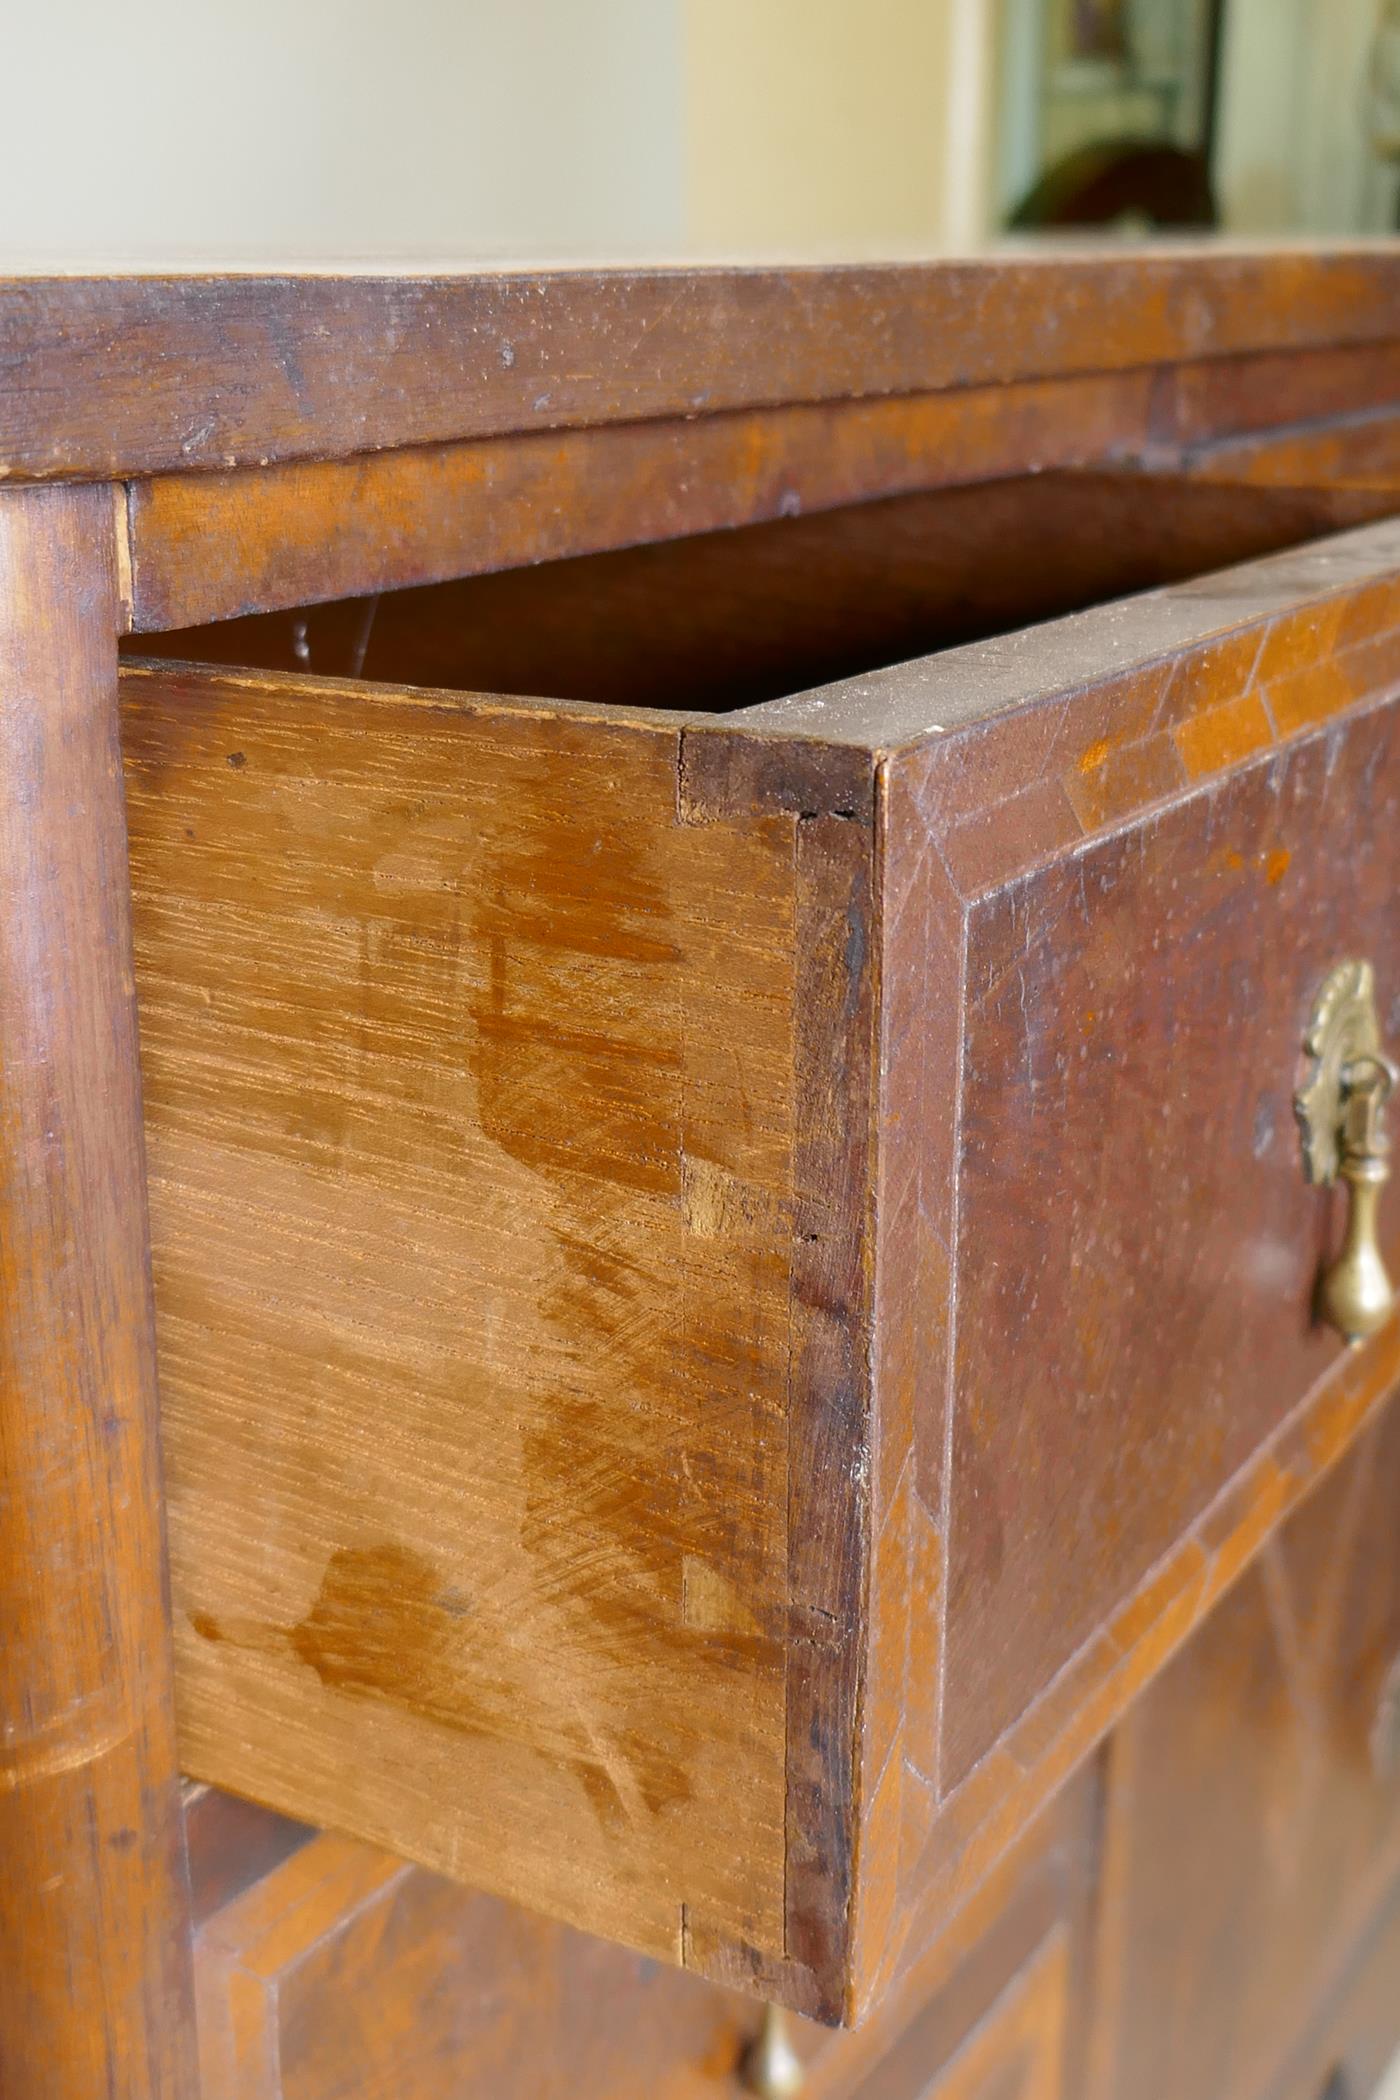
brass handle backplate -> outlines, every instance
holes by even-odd
[[[1342,1181],[1348,1192],[1348,1212],[1342,1246],[1320,1278],[1317,1303],[1319,1314],[1352,1344],[1383,1327],[1394,1306],[1394,1293],[1379,1247],[1378,1210],[1380,1195],[1390,1173],[1385,1109],[1400,1074],[1382,1050],[1370,963],[1353,960],[1338,965],[1325,980],[1315,1003],[1304,1046],[1313,1068],[1295,1098],[1308,1180],[1324,1187]]]

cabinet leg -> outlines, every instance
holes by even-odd
[[[187,1882],[175,1747],[126,846],[117,716],[116,645],[119,617],[110,489],[50,487],[0,490],[0,2094],[23,2100],[192,2100],[195,2088]]]

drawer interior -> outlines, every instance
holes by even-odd
[[[1395,501],[1390,491],[1238,486],[1127,472],[1052,472],[875,501],[817,514],[404,590],[131,639],[135,654],[486,692],[722,713],[1017,628],[1293,545],[1383,513]]]

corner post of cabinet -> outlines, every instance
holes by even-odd
[[[117,635],[124,625],[120,490],[51,484],[0,489],[0,1640],[0,2091],[39,2100],[193,2100],[195,2086],[188,1886],[176,1753],[128,869],[117,703]]]

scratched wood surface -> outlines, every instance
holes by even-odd
[[[1287,356],[1205,358],[871,398],[847,398],[499,436],[364,455],[133,481],[128,490],[133,627],[144,632],[481,573],[510,571],[542,562],[846,508],[846,528],[859,530],[857,506],[882,498],[1020,478],[1017,503],[982,488],[961,509],[966,536],[946,535],[944,602],[958,582],[974,595],[1033,581],[1042,595],[1080,553],[1105,547],[1105,516],[1044,518],[1049,502],[1025,476],[1136,465],[1152,473],[1152,497],[1120,516],[1120,564],[1128,570],[1156,533],[1186,552],[1189,521],[1195,522],[1194,572],[1375,514],[1396,477],[1375,446],[1400,405],[1400,350],[1386,343]],[[1233,512],[1256,521],[1221,552],[1228,486],[1255,484],[1252,510],[1236,487]],[[1172,469],[1184,466],[1221,489],[1214,502],[1171,486]],[[1155,576],[1100,579],[1100,596],[1191,571],[1168,560]],[[1260,400],[1270,404],[1269,422],[1303,426],[1256,443]],[[876,567],[875,602],[888,606],[892,587]],[[735,654],[753,634],[748,622],[730,636]],[[1285,520],[1311,504],[1313,519]]]
[[[817,514],[407,588],[126,639],[131,653],[595,702],[724,712],[1014,628],[1290,546],[1395,510],[1396,494],[1383,488],[1237,486],[1127,470],[1043,472],[849,505]],[[401,546],[397,520],[381,520],[357,487],[349,503],[359,528]],[[209,478],[180,481],[198,545],[221,529],[209,515],[195,516]],[[452,507],[482,566],[494,565],[490,542],[464,503]],[[501,530],[502,494],[493,486],[479,522]],[[211,565],[179,566],[202,589]],[[137,560],[137,605],[153,586]],[[320,512],[293,512],[314,533]],[[278,595],[266,580],[257,595]]]
[[[0,284],[0,471],[11,478],[128,476],[326,458],[517,431],[729,411],[770,404],[899,394],[1167,364],[1178,360],[1357,349],[1393,338],[1400,263],[1388,242],[1315,249],[1235,250],[1221,243],[892,265],[520,270],[443,273],[6,278]]]
[[[166,1023],[186,1390],[235,1609],[185,1622],[224,1703],[210,1729],[359,1814],[391,1765],[430,1823],[446,1799],[415,1794],[397,1729],[471,1739],[541,1899],[830,2017],[909,1982],[932,1921],[958,1907],[1074,1763],[1346,1450],[1396,1371],[1395,1335],[1301,1393],[1308,1347],[1280,1320],[1277,1404],[1198,1429],[1160,1506],[1133,1466],[1054,1472],[1059,1443],[1018,1357],[1023,1431],[981,1406],[966,1307],[1004,1314],[996,1139],[967,1112],[969,1073],[1013,1060],[1022,1032],[1007,1000],[974,1011],[979,959],[1011,965],[1014,934],[996,923],[1056,900],[1086,995],[1121,983],[1113,917],[1076,906],[1058,864],[1094,864],[1126,826],[1149,842],[1212,795],[1223,823],[1249,811],[1253,768],[1297,782],[1325,737],[1355,800],[1385,822],[1383,777],[1345,775],[1366,718],[1396,685],[1385,539],[1101,617],[946,653],[965,634],[1395,508],[1394,248],[1284,256],[1010,258],[969,267],[0,283],[0,476],[98,479],[98,491],[11,490],[61,526],[4,533],[13,1304],[1,1411],[21,1638],[0,1843],[0,2084],[189,2082],[175,1815],[110,701],[113,630],[273,607],[921,491],[999,474],[1113,467],[1083,478],[1071,528],[1059,497],[1006,490],[967,503],[844,597],[820,532],[680,621],[649,660],[618,651],[579,571],[572,631],[554,636],[610,706],[628,698],[738,710],[726,726],[555,710],[587,746],[591,792],[536,828],[567,864],[583,807],[711,836],[658,878],[687,990],[667,1007],[670,959],[578,945],[578,919],[546,881],[540,925],[505,910],[464,976],[562,945],[571,959],[534,973],[493,1052],[542,1104],[526,1143],[580,1124],[554,1179],[478,1118],[459,1209],[442,1158],[484,1098],[479,1056],[457,1094],[460,925],[404,907],[421,868],[349,869],[310,815],[364,756],[321,734],[256,845],[224,837],[224,790],[248,769],[243,742],[206,753],[182,850],[200,849],[159,928],[180,966],[153,1001]],[[471,1568],[474,1464],[488,1473],[481,1536],[533,1557],[518,1612],[384,1552],[384,1510],[422,1519],[415,1469],[461,1461],[427,1531]],[[566,1417],[541,1382],[567,1314],[629,1367],[625,1392],[577,1377],[564,1387],[588,1419],[550,1503],[501,1454]],[[674,1052],[683,1102],[658,1141],[678,1163],[668,1240],[643,1213],[658,1113],[631,1067],[600,1076],[595,1041]],[[515,729],[454,787],[468,829],[464,866],[502,837],[501,806],[549,802]],[[529,1351],[443,1438],[444,1363],[505,1346],[488,1310],[503,1278]],[[332,1420],[352,1425],[319,1536],[277,1500]],[[278,977],[307,850],[335,868],[343,900],[320,898],[309,981]],[[536,1179],[501,1174],[489,1228],[509,1254],[454,1270],[489,1145]],[[266,1724],[308,1682],[340,1717],[341,1737],[306,1756]],[[1036,1506],[1018,1566],[1003,1471],[1048,1450],[1055,1509]],[[767,660],[685,684],[733,619],[756,641],[777,581]],[[1223,947],[1264,923],[1246,881],[1190,932]],[[590,1227],[554,1298],[537,1259],[566,1208]],[[1171,862],[1114,872],[1120,934]],[[491,642],[534,640],[551,622],[500,592]],[[534,680],[527,649],[497,670],[433,669],[456,685]],[[240,855],[262,974],[219,877]],[[1037,1024],[1067,1054],[1052,975],[1027,986]],[[1013,1666],[994,1684],[982,1663],[977,1598]],[[411,831],[428,788],[380,806],[385,834]],[[1128,529],[1145,485],[1158,563],[1134,574],[1144,536]],[[166,725],[145,755],[147,790],[183,747]],[[99,1759],[54,1717],[112,1721]],[[222,1131],[218,1170],[202,1183],[195,1129]],[[1280,910],[1291,954],[1314,922],[1295,898]],[[1034,1147],[1037,1089],[1005,1093]],[[361,1174],[325,1174],[349,1126]]]
[[[1357,410],[1347,416],[1294,430],[1239,436],[1192,448],[1184,463],[1190,473],[1203,480],[1277,487],[1326,487],[1337,490],[1395,490],[1400,487],[1400,415],[1393,405]]]
[[[126,746],[185,1764],[194,1773],[363,1835],[676,1960],[690,1930],[783,1948],[789,1295],[794,1184],[794,818],[682,823],[676,730],[400,695],[235,679],[133,673],[126,681]]]

